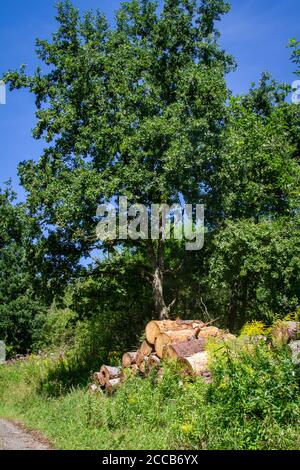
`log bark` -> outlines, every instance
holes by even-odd
[[[168,320],[164,320],[160,321],[152,320],[147,324],[145,332],[147,340],[150,344],[154,344],[157,337],[161,334],[167,331],[177,331],[189,329],[201,328],[205,324],[198,320],[188,321],[176,320],[178,321]]]
[[[222,331],[218,328],[214,326],[208,326],[206,327],[200,328],[199,332],[197,333],[197,337],[200,338],[218,337],[222,335]]]
[[[200,352],[203,352],[207,343],[207,338],[198,338],[200,339],[191,338],[186,341],[177,343],[172,343],[165,346],[163,350],[163,359],[177,359],[181,357],[188,357]]]
[[[121,386],[121,379],[119,378],[115,378],[107,381],[106,385],[106,389],[107,391],[110,395],[113,394],[114,391]]]
[[[122,361],[122,366],[125,368],[129,367],[134,364],[136,363],[136,361],[137,351],[133,352],[128,352],[123,354]]]
[[[187,340],[187,339],[193,337],[196,331],[195,329],[184,329],[186,330],[174,331],[168,331],[159,335],[156,339],[155,342],[155,349],[156,353],[159,358],[162,358],[163,356],[164,347],[169,344],[172,343],[182,342]]]
[[[190,373],[197,375],[200,375],[208,370],[208,356],[207,352],[203,351],[205,352],[200,352],[193,355],[189,357],[181,358],[180,357],[179,362],[182,366],[184,368]]]
[[[120,378],[121,380],[122,374],[122,369],[119,367],[114,367],[103,365],[100,370],[100,374],[103,376],[103,380],[105,380],[105,384],[107,384],[110,380]]]
[[[150,356],[150,355],[153,351],[153,347],[146,339],[141,345],[140,350],[142,354],[146,357]]]

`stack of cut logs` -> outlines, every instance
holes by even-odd
[[[208,367],[208,356],[205,350],[208,339],[214,337],[218,337],[224,339],[233,336],[223,332],[215,326],[209,326],[201,321],[197,320],[165,320],[161,321],[152,321],[146,325],[145,335],[146,339],[142,343],[137,351],[127,352],[123,355],[122,362],[122,367],[112,367],[103,365],[99,371],[94,374],[94,379],[93,390],[97,390],[100,387],[105,388],[110,395],[121,385],[122,381],[126,375],[126,370],[134,374],[141,373],[146,376],[152,369],[156,369],[159,377],[162,373],[162,369],[160,369],[161,361],[165,359],[175,359],[182,367],[184,373],[192,375],[202,376],[205,381],[209,382],[211,377]]]

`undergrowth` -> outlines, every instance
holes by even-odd
[[[299,366],[294,365],[288,347],[272,348],[263,341],[244,342],[242,336],[238,341],[228,344],[214,344],[210,346],[211,366],[213,373],[213,384],[204,384],[201,378],[183,377],[173,362],[165,365],[163,379],[158,381],[154,373],[146,379],[130,376],[113,397],[109,397],[103,392],[91,393],[84,383],[71,387],[69,381],[72,365],[70,371],[67,358],[51,359],[34,357],[10,366],[0,366],[0,415],[21,420],[30,427],[40,430],[53,442],[55,447],[66,449],[300,449],[299,424],[300,409],[299,390]]]

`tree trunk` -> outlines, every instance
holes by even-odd
[[[169,309],[166,304],[164,298],[163,286],[164,280],[164,241],[160,239],[157,242],[157,251],[155,252],[152,240],[149,240],[147,248],[151,263],[153,268],[152,281],[152,288],[154,304],[155,311],[156,317],[160,320],[169,319]]]
[[[231,332],[235,331],[236,325],[238,306],[238,283],[236,280],[231,288],[228,314],[228,328],[230,332]]]
[[[156,316],[161,320],[169,319],[169,310],[166,305],[164,300],[163,287],[163,271],[160,266],[156,266],[153,276],[153,281],[152,285],[154,301],[155,309]]]

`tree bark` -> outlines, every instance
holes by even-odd
[[[207,342],[207,338],[192,339],[182,342],[175,343],[165,346],[163,353],[163,359],[177,359],[183,357],[188,357],[200,352],[204,352]]]
[[[152,288],[154,304],[155,314],[157,319],[162,320],[169,319],[170,309],[166,304],[164,298],[164,241],[160,239],[157,242],[157,251],[155,252],[152,240],[149,240],[148,247],[148,253],[153,268],[152,281]]]
[[[156,339],[159,335],[168,331],[179,331],[189,329],[194,330],[192,334],[203,327],[204,323],[199,320],[190,320],[192,321],[186,320],[187,321],[179,320],[161,320],[163,321],[156,320],[152,320],[147,324],[145,332],[147,340],[150,344],[154,344]]]
[[[222,335],[222,331],[218,328],[214,326],[206,326],[208,327],[201,328],[198,333],[197,336],[199,338],[218,337]]]
[[[236,280],[231,288],[228,314],[228,328],[231,332],[235,331],[236,325],[238,306],[238,283]]]
[[[156,353],[159,358],[162,358],[165,346],[172,343],[182,342],[187,340],[195,335],[195,330],[191,329],[185,329],[187,330],[175,331],[168,331],[158,336],[155,341],[155,349]]]
[[[154,300],[155,309],[156,315],[160,320],[169,319],[169,312],[164,299],[163,288],[163,272],[160,266],[156,266],[153,276],[153,281],[152,285]]]

